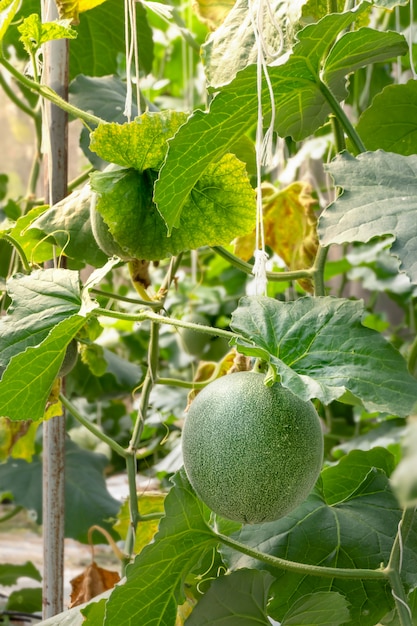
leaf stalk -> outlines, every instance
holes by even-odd
[[[386,570],[382,569],[370,570],[372,569],[352,569],[311,565],[287,560],[261,552],[224,535],[219,533],[215,533],[221,543],[248,556],[264,563],[274,568],[293,572],[306,575],[317,576],[329,578],[362,579],[382,580],[387,578]]]

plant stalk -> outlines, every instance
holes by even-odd
[[[95,126],[97,125],[106,123],[106,121],[71,104],[63,98],[54,90],[48,86],[37,82],[29,78],[20,72],[10,63],[4,57],[0,55],[0,62],[13,77],[28,88],[58,107],[70,115],[81,120],[87,124]]]
[[[321,296],[325,296],[324,271],[328,252],[328,248],[326,247],[319,246],[317,252],[313,267],[312,269],[313,273],[314,295],[317,297]]]
[[[266,274],[268,281],[284,282],[302,279],[312,279],[312,269],[307,269],[305,270],[300,270],[276,272],[267,271]],[[253,274],[253,265],[242,260],[221,246],[213,246],[212,250],[218,254],[232,265],[238,269],[249,275]]]
[[[367,569],[353,569],[330,567],[310,565],[291,561],[263,553],[222,534],[215,533],[221,543],[248,556],[264,563],[274,568],[293,572],[306,575],[317,576],[329,578],[360,579],[382,580],[387,578],[386,570],[380,569],[375,570]]]
[[[362,141],[342,107],[326,84],[322,80],[318,80],[318,85],[321,92],[326,99],[332,110],[335,116],[340,123],[346,134],[350,139],[354,148],[354,154],[356,155],[366,151],[366,148]]]

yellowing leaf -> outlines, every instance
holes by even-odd
[[[84,572],[70,581],[72,587],[70,608],[85,603],[106,590],[111,589],[120,581],[120,577],[118,573],[113,571],[107,570],[100,567],[93,561],[84,571]]]
[[[222,24],[230,10],[232,9],[235,3],[235,0],[194,0],[193,5],[194,10],[201,22],[205,23],[211,30],[214,30]]]
[[[56,0],[56,2],[60,18],[63,19],[71,19],[74,23],[78,23],[79,13],[92,9],[101,4],[106,0]]]
[[[263,218],[266,244],[284,261],[289,270],[308,269],[312,265],[317,251],[318,241],[316,229],[317,219],[313,208],[316,202],[311,195],[311,189],[308,184],[301,182],[295,182],[285,188],[278,191],[273,185],[266,183],[262,185],[262,190],[264,213]],[[236,239],[234,250],[236,255],[246,261],[252,257],[255,249],[255,231],[247,235]],[[308,281],[304,280],[299,282],[307,291],[311,291],[311,285]]]
[[[147,492],[139,495],[139,507],[140,515],[144,516],[151,513],[164,513],[164,506],[165,494],[158,492]],[[134,550],[135,554],[139,554],[144,547],[150,543],[158,529],[159,520],[157,519],[146,521],[139,521]],[[129,502],[125,501],[118,514],[117,521],[113,527],[124,540],[131,525],[129,509]]]
[[[6,461],[9,456],[16,458],[20,458],[30,462],[35,451],[34,441],[38,424],[34,423],[30,421],[14,422],[5,417],[0,417],[0,462]]]

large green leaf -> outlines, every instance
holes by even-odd
[[[216,537],[207,524],[210,513],[189,489],[188,482],[182,470],[175,478],[175,486],[166,497],[165,504],[166,517],[161,520],[159,530],[152,544],[146,546],[127,570],[127,579],[125,584],[115,588],[107,604],[104,625],[109,626],[116,624],[150,626],[156,624],[167,626],[175,624],[177,606],[185,601],[184,588],[184,580],[187,574],[195,568],[206,551],[214,550],[217,543]],[[85,626],[96,626],[87,617]]]
[[[274,95],[276,114],[276,130],[281,137],[291,136],[298,141],[310,135],[325,122],[331,109],[320,85],[323,74],[339,99],[345,98],[345,76],[351,71],[376,59],[387,59],[406,52],[408,48],[403,36],[393,33],[375,33],[366,29],[344,35],[335,43],[332,52],[330,49],[337,35],[351,24],[368,5],[364,2],[357,10],[344,13],[327,15],[317,23],[308,26],[298,33],[298,41],[286,63],[268,69]],[[183,206],[190,191],[209,163],[217,160],[229,150],[238,137],[246,133],[257,120],[257,70],[254,64],[239,72],[234,80],[220,91],[212,101],[209,112],[195,111],[171,142],[167,158],[155,187],[155,200],[170,230],[178,224]],[[271,107],[268,85],[264,85],[262,91],[264,117],[269,115]],[[360,48],[358,54],[350,61],[356,45]],[[329,67],[326,58],[329,53]]]
[[[71,271],[59,269],[35,270],[31,275],[17,275],[7,281],[7,290],[12,302],[8,310],[8,315],[0,319],[0,365],[5,366],[13,356],[23,351],[30,346],[36,346],[44,340],[52,328],[63,320],[79,312],[81,305],[81,296],[78,273]]]
[[[43,417],[46,403],[65,356],[67,346],[85,324],[92,311],[98,305],[89,298],[89,290],[109,271],[117,260],[113,260],[91,274],[85,284],[83,294],[80,290],[78,274],[70,270],[58,269],[37,270],[28,276],[16,276],[8,282],[13,300],[7,315],[0,320],[0,336],[3,343],[1,352],[3,365],[7,365],[0,381],[0,414],[13,420],[38,420]]]
[[[380,149],[405,155],[417,154],[417,83],[414,79],[404,84],[389,85],[380,93],[376,95],[371,105],[360,116],[357,126],[357,130],[368,150],[375,150]]]
[[[80,14],[80,23],[75,27],[79,35],[70,48],[70,79],[81,73],[90,76],[103,76],[117,73],[118,67],[118,56],[126,52],[125,39],[124,3],[119,0],[107,0],[102,4],[89,11]],[[139,46],[139,62],[141,70],[147,74],[151,71],[153,58],[153,47],[152,32],[147,21],[146,12],[141,3],[135,3],[136,11],[136,18]]]
[[[90,149],[95,152],[104,160],[127,168],[131,167],[141,172],[148,169],[159,170],[167,151],[167,141],[174,136],[179,127],[186,121],[187,117],[185,113],[173,111],[164,111],[156,113],[147,112],[130,123],[120,124],[114,123],[100,124],[91,136]]]
[[[267,616],[266,608],[268,600],[268,591],[274,578],[264,571],[242,569],[229,575],[220,577],[213,582],[210,588],[193,610],[186,622],[186,626],[236,626],[237,622],[241,626],[270,626],[270,622]]]
[[[113,534],[113,524],[120,507],[120,502],[113,498],[107,490],[103,474],[108,461],[105,456],[81,449],[69,440],[66,444],[65,461],[65,536],[73,538],[84,543],[88,543],[88,530],[92,525],[97,524],[103,527],[109,532]],[[42,460],[36,456],[31,464],[21,459],[10,459],[7,463],[0,465],[0,491],[12,492],[15,503],[35,512],[37,524],[42,524]]]
[[[408,372],[405,361],[398,351],[377,332],[360,324],[365,309],[362,303],[332,297],[304,298],[285,303],[266,297],[246,297],[241,299],[238,309],[233,313],[231,327],[244,338],[237,341],[239,351],[266,360],[277,372],[283,385],[305,400],[318,397],[325,405],[339,398],[347,391],[361,399],[367,410],[393,413],[400,416],[408,415],[412,412],[417,396],[417,382]]]
[[[389,480],[384,470],[393,465],[390,453],[382,449],[375,449],[368,452],[354,451],[342,459],[337,465],[325,468],[315,489],[306,501],[291,514],[278,521],[256,526],[245,526],[234,536],[240,541],[262,551],[294,561],[325,566],[378,569],[382,563],[387,564],[402,512],[389,487]],[[269,613],[274,619],[281,620],[299,598],[307,594],[320,591],[333,591],[342,594],[350,604],[351,626],[374,626],[392,607],[393,599],[386,581],[328,578],[275,570],[248,557],[226,549],[225,553],[230,568],[255,567],[272,571],[277,579],[270,590],[275,595],[269,606]],[[403,551],[402,576],[406,586],[413,587],[417,584],[417,528],[415,522]],[[349,489],[345,490],[344,485],[347,475],[351,483]],[[336,493],[338,483],[340,487]]]
[[[275,61],[287,52],[292,42],[291,39],[301,15],[302,1],[286,0],[267,7],[259,2],[250,3],[246,0],[238,0],[228,14],[224,21],[208,38],[202,48],[202,56],[208,82],[211,86],[218,87],[228,83],[235,78],[237,72],[250,64],[257,63],[257,46],[252,22],[258,10],[264,11],[262,19],[257,18],[257,25],[260,29],[267,63]],[[280,26],[279,32],[276,25]]]
[[[326,246],[333,243],[340,244],[350,242],[368,242],[372,238],[377,236],[394,235],[395,239],[390,251],[401,260],[401,270],[407,273],[413,283],[417,283],[417,155],[406,156],[379,151],[362,153],[356,158],[346,153],[336,158],[328,167],[337,187],[341,187],[343,192],[323,213],[319,221],[319,234],[321,243]]]
[[[39,346],[30,347],[12,358],[0,381],[0,416],[7,417],[12,420],[31,420],[36,421],[44,417],[45,409],[52,387],[64,359],[67,346],[86,322],[85,318],[78,315],[73,315],[53,327],[48,336]]]
[[[186,250],[194,249],[207,245],[227,245],[236,236],[250,232],[254,228],[255,214],[255,195],[247,177],[244,165],[233,154],[227,154],[218,163],[210,165],[195,184],[188,198],[181,217],[181,222],[169,238],[165,223],[151,199],[154,176],[149,169],[142,173],[133,169],[93,174],[92,187],[98,194],[97,209],[107,224],[111,233],[126,254],[134,258],[153,260],[159,260]]]

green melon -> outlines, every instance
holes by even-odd
[[[95,240],[100,249],[109,257],[117,256],[124,261],[128,261],[132,260],[132,256],[126,253],[122,247],[115,240],[102,216],[96,208],[97,195],[93,192],[90,207],[90,217],[91,229]]]
[[[184,351],[193,356],[201,358],[210,340],[210,336],[201,332],[187,328],[179,328],[178,333],[180,346]],[[207,317],[201,314],[195,312],[186,315],[181,319],[184,321],[209,326],[210,323]]]
[[[277,383],[270,387],[264,386],[264,374],[252,372],[238,372],[218,379],[205,387],[192,403],[185,420],[182,438],[184,466],[190,482],[197,494],[208,507],[223,517],[245,523],[262,523],[283,517],[304,501],[312,489],[320,473],[323,456],[323,437],[319,417],[311,402],[305,402]]]
[[[78,358],[78,344],[75,338],[67,345],[65,356],[58,373],[58,377],[63,377],[70,373],[75,366],[77,362]]]

